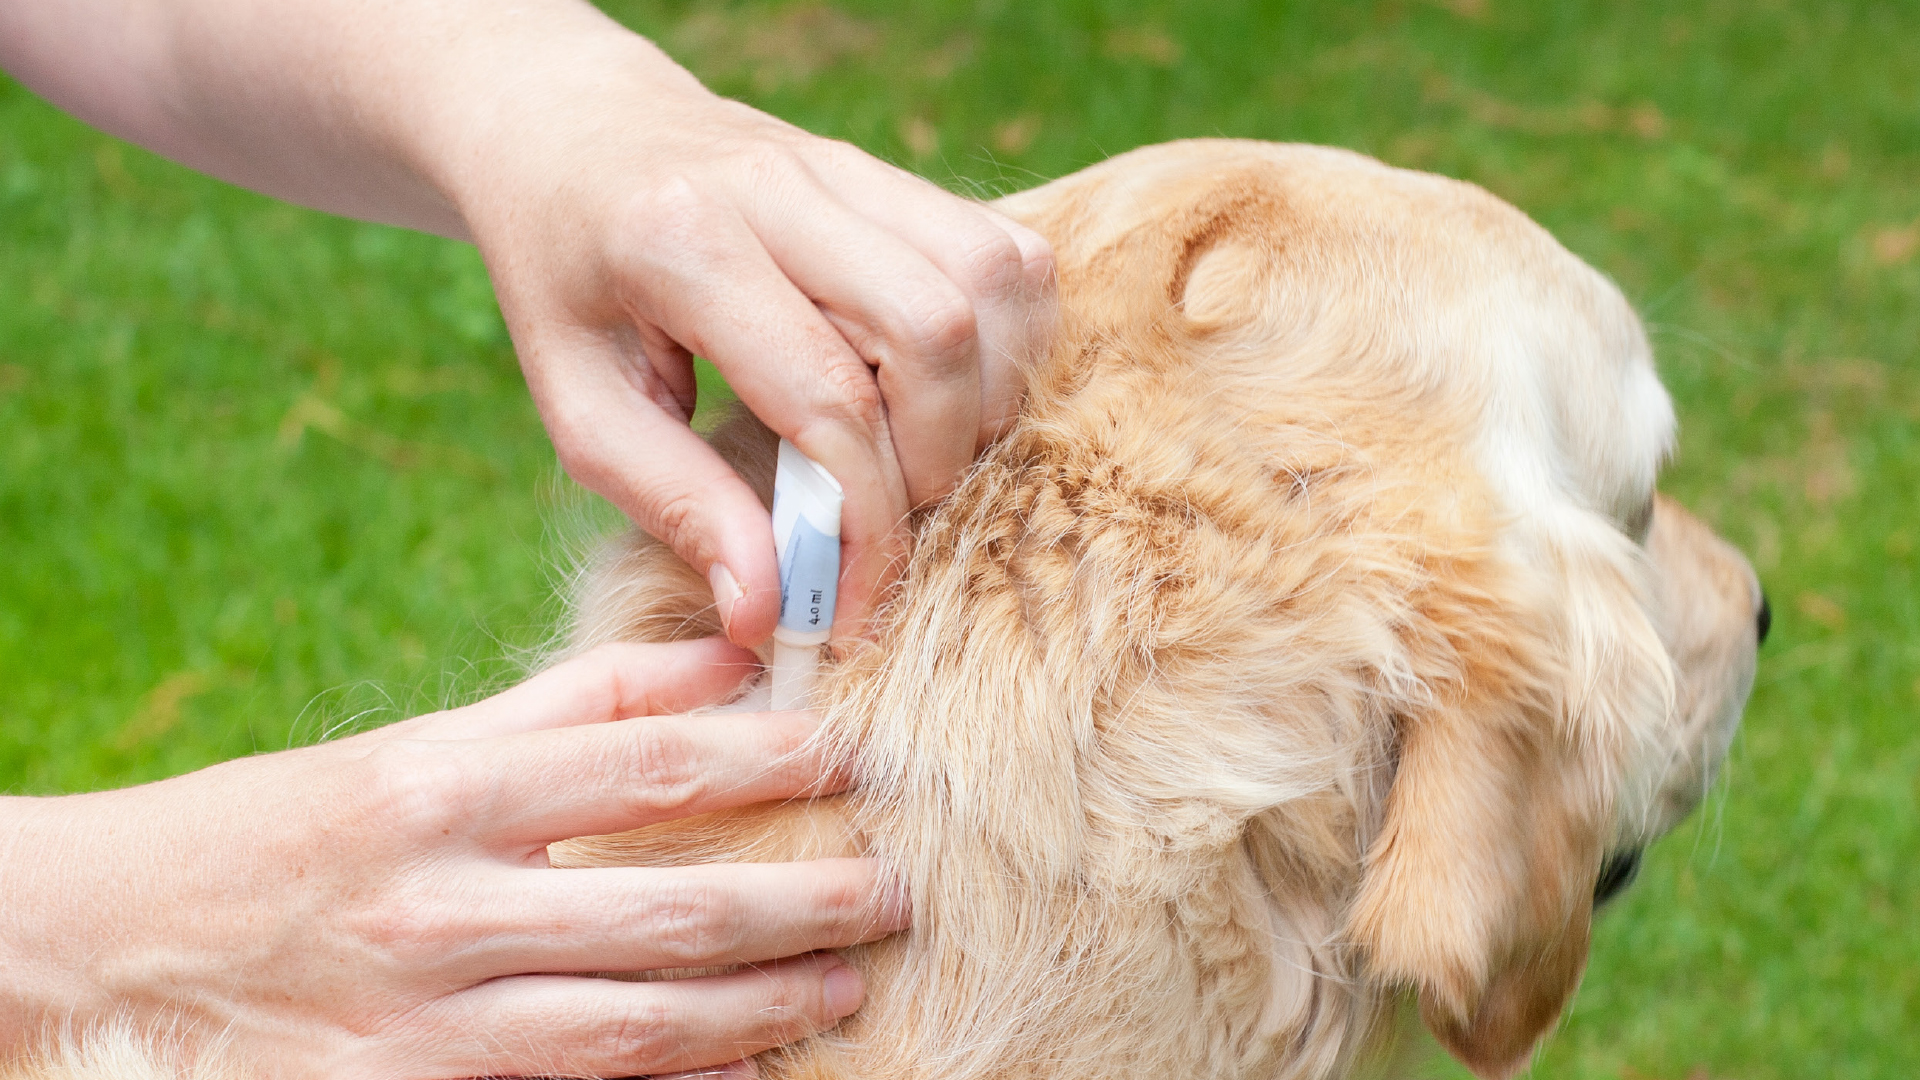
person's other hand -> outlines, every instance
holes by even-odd
[[[691,355],[711,359],[754,414],[832,472],[846,490],[836,637],[858,632],[899,554],[908,510],[950,490],[983,446],[1013,418],[1023,391],[1023,369],[1045,348],[1053,319],[1052,256],[1042,237],[982,205],[961,199],[843,143],[823,139],[705,90],[669,61],[624,53],[616,58],[570,56],[575,73],[554,71],[525,83],[543,90],[511,99],[472,140],[474,167],[447,184],[486,260],[534,396],[566,469],[707,575],[731,640],[748,646],[764,641],[778,619],[779,587],[769,517],[753,492],[687,426],[696,398]]]
[[[87,795],[0,801],[0,841],[10,840],[0,894],[10,925],[0,948],[0,1028],[15,1047],[50,1016],[80,1024],[130,1009],[137,1020],[183,1019],[194,1032],[227,1039],[236,1054],[296,1067],[290,1075],[408,1077],[653,1074],[726,1063],[829,1026],[860,1005],[860,978],[824,949],[877,939],[904,926],[905,900],[872,860],[666,868],[548,869],[546,844],[565,838],[611,832],[736,805],[835,791],[847,782],[809,749],[809,714],[662,716],[721,697],[753,666],[752,656],[720,640],[674,645],[608,645],[483,702],[310,748],[238,760],[145,787]],[[753,964],[738,974],[636,984],[564,973]]]

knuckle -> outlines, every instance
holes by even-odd
[[[454,924],[446,909],[426,898],[402,891],[399,895],[383,894],[376,902],[357,913],[351,922],[355,936],[372,955],[382,958],[389,967],[398,971],[417,971],[432,964],[441,957]]]
[[[767,1002],[761,1013],[765,1034],[770,1042],[784,1043],[822,1029],[829,1023],[818,973],[810,968],[802,971],[784,971],[772,979]]]
[[[666,1003],[654,1001],[640,1001],[608,1018],[597,1027],[598,1055],[613,1063],[645,1071],[667,1059],[671,1043],[675,1018]]]
[[[610,711],[615,703],[629,700],[625,684],[633,663],[632,644],[618,641],[599,644],[583,654],[565,662],[564,667],[567,680],[588,693],[588,700],[595,702],[595,709],[602,703]]]
[[[1052,247],[1042,238],[1035,234],[1031,243],[1022,248],[1022,283],[1029,292],[1043,295],[1051,292],[1055,284],[1056,260]]]
[[[648,722],[637,725],[627,748],[627,786],[637,814],[672,812],[691,806],[706,793],[706,784],[690,744],[667,724]]]
[[[649,531],[682,556],[691,555],[704,540],[705,506],[700,493],[676,486],[672,488],[657,488],[641,493],[640,501],[649,519]]]
[[[832,419],[856,422],[871,427],[879,427],[885,420],[885,403],[877,382],[868,368],[858,363],[837,363],[829,366],[824,375],[825,387],[823,405],[825,414]]]
[[[412,739],[396,739],[379,744],[361,760],[357,774],[348,782],[349,800],[345,814],[356,825],[373,825],[387,832],[408,836],[437,835],[457,824],[464,779],[459,763],[443,746]]]
[[[697,232],[699,224],[712,212],[710,197],[685,175],[673,174],[637,188],[628,196],[626,225],[631,234],[642,240],[670,240]]]
[[[622,284],[640,297],[652,296],[662,282],[680,279],[709,267],[715,256],[715,238],[724,232],[719,226],[727,209],[708,188],[687,175],[674,174],[640,185],[628,194],[615,216],[614,241],[609,250],[609,265]]]
[[[677,966],[700,966],[715,960],[729,959],[737,950],[737,907],[730,894],[707,881],[683,880],[667,885],[655,899],[645,921],[654,945]]]
[[[830,919],[838,924],[852,927],[871,918],[878,886],[875,873],[869,867],[835,875],[822,892],[821,902]]]
[[[915,360],[927,376],[945,378],[967,372],[977,331],[977,321],[973,306],[964,295],[955,290],[915,306],[905,314],[900,336],[909,356]]]
[[[780,190],[799,176],[809,171],[800,153],[784,141],[758,140],[739,151],[740,166],[760,190]]]
[[[963,257],[961,267],[967,281],[980,294],[998,296],[1012,293],[1021,287],[1026,273],[1026,262],[1020,247],[1011,236],[998,229],[989,229],[987,235],[974,242]]]

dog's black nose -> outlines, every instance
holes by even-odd
[[[1596,908],[1606,903],[1623,891],[1637,877],[1643,852],[1640,848],[1610,853],[1604,861],[1594,887],[1593,902]]]
[[[1756,616],[1757,644],[1763,644],[1769,635],[1772,619],[1770,604],[1763,589],[1759,607]]]

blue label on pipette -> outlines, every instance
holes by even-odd
[[[794,520],[785,551],[780,560],[782,603],[780,625],[790,630],[808,633],[830,630],[833,619],[839,568],[840,538],[819,532],[801,513]]]

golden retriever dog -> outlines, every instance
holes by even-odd
[[[1595,901],[1625,882],[1638,853],[1701,800],[1731,739],[1752,680],[1764,600],[1746,560],[1653,487],[1675,424],[1640,325],[1618,290],[1523,215],[1476,187],[1325,148],[1197,140],[1134,151],[997,204],[1055,244],[1063,325],[1016,422],[949,496],[912,518],[913,553],[867,640],[827,662],[816,692],[827,739],[856,766],[861,786],[833,799],[750,808],[554,847],[555,865],[653,864],[874,854],[894,865],[912,890],[912,930],[845,953],[870,987],[865,1008],[838,1028],[758,1059],[767,1080],[1320,1080],[1372,1074],[1409,998],[1438,1042],[1480,1077],[1514,1076],[1554,1025],[1582,977]],[[573,644],[715,634],[707,584],[660,544],[636,534],[612,546],[583,580]],[[774,437],[743,416],[715,439],[767,497]]]

